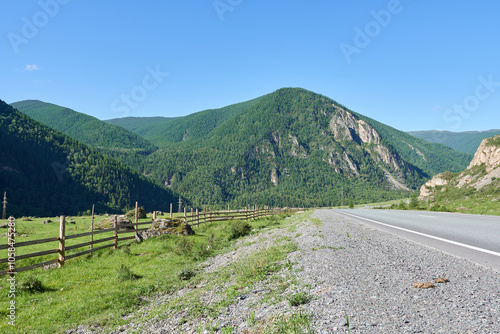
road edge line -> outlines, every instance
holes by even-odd
[[[388,227],[396,229],[415,234],[429,238],[459,246],[467,248],[492,255],[500,257],[500,253],[477,247],[450,240],[430,235],[423,233],[392,225],[384,223],[367,218],[362,217],[336,210],[333,211],[335,212],[359,219],[368,221]]]

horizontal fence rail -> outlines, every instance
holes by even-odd
[[[117,226],[117,215],[113,215],[113,227],[94,230],[94,206],[92,210],[92,216],[90,232],[66,235],[65,230],[66,223],[65,216],[60,216],[60,231],[59,236],[55,237],[19,242],[15,241],[14,217],[9,218],[9,230],[7,236],[7,244],[0,245],[0,250],[7,249],[9,257],[0,259],[0,264],[8,262],[9,269],[0,271],[0,276],[9,275],[51,265],[63,266],[65,261],[111,247],[116,250],[119,242],[136,239],[139,233],[145,231],[166,232],[163,226],[153,229],[156,218],[156,212],[153,212],[153,220],[148,222],[138,222],[138,203],[136,203],[135,216],[135,222]],[[229,205],[227,210],[212,211],[204,209],[188,212],[184,208],[184,215],[178,218],[185,223],[198,227],[202,224],[210,224],[221,221],[258,219],[263,217],[285,213],[292,213],[301,210],[297,208],[272,208],[268,207],[260,208],[256,206],[238,210],[230,210]],[[21,247],[49,243],[59,242],[59,246],[52,249],[20,255],[15,255],[15,250]],[[16,261],[42,256],[58,254],[58,258],[45,261],[23,267],[16,267]],[[67,247],[66,241],[90,236],[90,241],[81,242]],[[94,236],[110,232],[114,235],[94,240]],[[71,254],[66,254],[67,251],[80,249],[85,247],[90,248]],[[94,247],[94,245],[112,241],[111,243]],[[152,227],[138,228],[145,225],[150,225]],[[135,235],[119,237],[131,233]],[[172,218],[172,205],[169,217]]]

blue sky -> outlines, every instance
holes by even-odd
[[[61,105],[103,119],[131,116],[179,116],[248,100],[274,91],[282,87],[301,87],[327,96],[355,111],[404,131],[430,129],[464,131],[500,128],[500,2],[392,0],[378,1],[313,1],[215,0],[182,1],[156,0],[146,1],[42,0],[38,1],[1,1],[0,6],[2,17],[0,24],[0,99],[10,103],[27,99],[36,99]]]

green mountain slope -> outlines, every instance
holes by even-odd
[[[189,142],[204,138],[225,121],[243,112],[258,103],[260,98],[259,98],[217,109],[206,110],[183,117],[172,118],[154,117],[147,117],[143,118],[131,117],[107,120],[105,122],[121,126],[147,139],[156,145],[163,145],[171,143],[185,142]]]
[[[53,104],[35,100],[27,100],[10,104],[19,111],[44,124],[84,143],[95,148],[106,149],[110,150],[115,149],[129,149],[145,151],[156,149],[150,142],[139,136],[118,126],[106,123],[94,117],[74,111],[74,110]]]
[[[405,196],[410,189],[416,189],[437,171],[464,169],[470,160],[470,155],[457,152],[445,146],[427,142],[352,112],[329,98],[298,88],[285,88],[260,98],[236,112],[230,112],[212,123],[208,123],[216,113],[223,114],[223,110],[209,110],[197,115],[192,115],[189,122],[183,118],[172,120],[168,127],[160,123],[150,128],[150,132],[174,131],[175,137],[163,142],[163,147],[140,161],[133,157],[119,157],[125,162],[147,175],[190,197],[196,205],[230,203],[241,205],[257,203],[262,204],[315,206],[320,205],[340,205],[343,189],[346,198],[366,202]],[[187,129],[203,129],[206,125],[205,131],[193,132]]]
[[[408,133],[416,137],[435,143],[446,145],[460,152],[474,154],[479,146],[482,140],[498,134],[500,134],[500,129],[493,129],[495,130],[481,131],[457,132],[429,130],[431,131],[412,131]]]
[[[26,215],[50,216],[60,214],[72,215],[89,210],[95,202],[98,212],[119,211],[133,207],[136,200],[148,210],[159,209],[167,209],[170,203],[175,202],[172,191],[154,183],[124,165],[72,138],[28,117],[0,100],[0,192],[7,191],[8,201],[7,214],[16,216]]]

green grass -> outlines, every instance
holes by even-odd
[[[500,136],[496,136],[491,138],[487,141],[486,146],[495,146],[499,147],[500,145]]]
[[[298,313],[286,314],[275,316],[270,317],[261,323],[252,333],[266,334],[277,333],[294,333],[313,334],[314,332],[311,327],[311,317],[309,314],[300,312]]]
[[[34,218],[30,221],[23,220],[22,218],[16,219],[15,224],[17,235],[15,239],[15,243],[40,239],[58,237],[60,226],[59,217],[52,217],[48,218]],[[89,232],[91,224],[91,217],[66,217],[65,236],[82,233]],[[58,241],[16,248],[16,256],[53,249],[56,249],[60,246]],[[39,257],[15,261],[18,268],[58,258],[58,254],[51,254]],[[82,238],[71,239],[66,241],[66,247],[90,241],[90,235]],[[93,236],[95,241],[113,236],[113,232],[98,234]],[[73,254],[88,249],[88,247],[66,251],[66,255]],[[106,218],[105,216],[96,216],[94,220],[94,225],[97,226],[100,220]],[[7,262],[0,265],[0,270],[4,270],[8,269]],[[98,247],[113,242],[109,241],[101,244],[97,244],[93,247]],[[41,223],[47,219],[51,219],[52,223],[43,224]],[[150,219],[142,219],[138,222],[145,222],[150,221]],[[129,236],[132,234],[123,234],[119,237]],[[68,223],[72,221],[75,223]]]
[[[317,247],[311,248],[312,251],[321,250],[321,249],[325,249],[340,250],[345,249],[344,247],[340,247],[326,246],[321,246]]]
[[[48,270],[38,269],[28,272],[17,273],[16,278],[18,283],[33,287],[33,291],[18,288],[16,295],[16,328],[7,325],[7,308],[9,301],[6,297],[0,300],[0,332],[35,333],[61,333],[68,329],[82,325],[112,328],[128,322],[121,317],[136,310],[145,303],[145,297],[171,293],[185,287],[200,283],[207,276],[197,268],[197,264],[209,257],[231,249],[234,242],[229,240],[232,222],[219,222],[212,225],[205,224],[195,229],[196,234],[188,237],[167,235],[151,238],[141,243],[132,242],[124,243],[116,250],[102,250],[88,256],[80,257],[67,261],[63,268]],[[221,284],[227,280],[235,281],[232,287],[223,292],[218,303],[209,307],[192,299],[186,298],[167,304],[169,308],[176,309],[179,305],[187,303],[193,315],[201,312],[210,315],[216,315],[219,309],[234,302],[236,296],[260,279],[286,265],[282,261],[287,253],[296,249],[293,243],[284,243],[258,252],[242,259],[230,268],[224,268],[207,284]],[[58,235],[59,224],[55,222],[47,225],[40,225],[42,219],[37,219],[32,222],[21,222],[16,226],[20,232],[28,234],[27,238],[36,239]],[[90,217],[76,217],[76,224],[67,224],[67,234],[86,232],[89,226]],[[282,217],[271,217],[249,223],[254,228],[264,229],[267,222],[272,228],[282,223]],[[8,283],[5,275],[0,281],[3,292],[8,290]],[[32,247],[24,247],[26,252],[38,251],[37,245]]]
[[[305,304],[307,304],[312,298],[310,295],[305,292],[301,292],[288,296],[287,299],[288,301],[291,306],[299,306]]]

